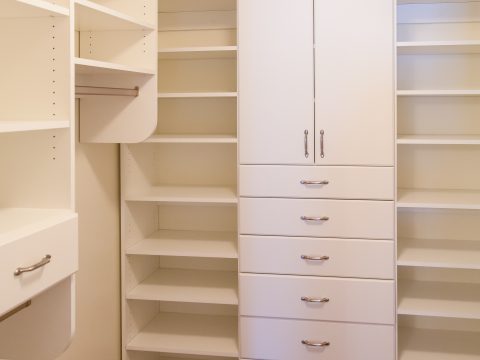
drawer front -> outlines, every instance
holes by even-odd
[[[394,203],[390,201],[335,200],[295,199],[275,199],[241,198],[239,210],[239,226],[241,234],[250,235],[273,235],[296,236],[331,237],[377,239],[394,239]],[[301,217],[307,217],[313,220],[306,220]]]
[[[77,271],[78,267],[77,216],[72,214],[72,217],[64,222],[9,243],[0,248],[0,282],[1,286],[0,309],[0,315],[37,295],[53,285],[68,277]],[[26,272],[17,276],[13,274],[18,267],[27,267],[39,263],[46,255],[50,255],[51,259],[49,263],[31,272]]]
[[[240,196],[247,197],[311,198],[358,199],[394,200],[394,169],[390,167],[335,167],[313,166],[250,166],[246,165],[240,167],[240,180],[239,185]]]
[[[259,273],[328,276],[363,278],[394,279],[394,242],[390,240],[362,240],[303,238],[260,236],[240,236],[239,247],[240,257],[240,271],[246,273]]]
[[[395,299],[394,282],[390,280],[371,280],[288,276],[270,275],[240,274],[240,315],[245,316],[253,316],[312,320],[341,321],[382,324],[394,324],[395,314]]]
[[[240,348],[241,357],[247,359],[278,360],[378,360],[395,360],[395,354],[394,327],[389,325],[371,325],[310,321],[260,318],[240,317],[240,337],[241,341]],[[302,341],[309,341],[317,343],[328,342],[330,346],[318,347],[312,347],[302,344]]]

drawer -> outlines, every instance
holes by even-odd
[[[393,280],[373,280],[329,278],[271,275],[241,274],[239,278],[240,298],[240,316],[252,316],[314,320],[341,321],[382,324],[394,324],[395,316],[395,292]]]
[[[250,359],[277,360],[395,360],[395,336],[394,327],[389,325],[371,325],[310,321],[260,318],[240,317],[240,350],[241,358]],[[308,341],[316,343],[328,342],[329,346],[319,347],[305,346],[301,341]]]
[[[273,235],[296,236],[331,237],[375,239],[394,239],[394,203],[390,201],[336,200],[296,199],[274,199],[252,198],[241,198],[239,209],[239,228],[241,234],[250,235]],[[313,220],[307,220],[301,218],[305,216]]]
[[[11,241],[0,243],[0,294],[0,315],[12,309],[35,296],[76,272],[78,268],[77,215],[72,213],[53,223],[23,231]],[[33,271],[23,273],[19,275],[14,275],[15,270],[20,267],[27,267],[38,263],[47,256],[52,256],[49,263]]]
[[[305,238],[258,236],[240,236],[239,244],[240,260],[240,271],[247,273],[259,273],[305,275],[389,279],[394,279],[394,242],[390,240],[359,240],[337,239]]]
[[[313,166],[253,166],[246,165],[240,167],[239,188],[240,196],[247,197],[270,197],[293,198],[323,198],[346,199],[366,199],[393,200],[395,183],[394,169],[390,167],[335,167]]]

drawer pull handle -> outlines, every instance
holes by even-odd
[[[310,347],[326,347],[330,346],[330,342],[324,341],[325,342],[320,342],[318,343],[307,340],[302,340],[302,344],[307,346]]]
[[[311,261],[326,261],[330,259],[330,257],[328,256],[315,256],[301,255],[301,259]]]
[[[305,297],[301,297],[301,301],[307,302],[310,303],[327,303],[331,300],[328,298],[317,298]]]
[[[326,180],[318,181],[302,180],[299,182],[303,185],[328,185],[329,183],[330,182]]]
[[[326,216],[321,217],[317,217],[301,216],[301,220],[305,221],[309,221],[324,222],[329,220],[330,218]]]
[[[14,275],[17,276],[27,272],[31,272],[40,268],[46,265],[51,262],[51,255],[46,255],[42,260],[35,264],[27,267],[20,267],[15,270]]]

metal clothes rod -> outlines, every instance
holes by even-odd
[[[18,313],[24,309],[32,305],[32,301],[30,300],[24,303],[12,310],[1,316],[0,317],[0,323],[4,321]]]
[[[87,96],[116,96],[135,97],[139,97],[139,87],[131,88],[120,88],[106,87],[84,86],[76,86],[75,91],[76,97]]]

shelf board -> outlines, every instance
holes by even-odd
[[[143,281],[127,294],[127,299],[134,300],[141,300],[208,304],[238,305],[238,299],[237,290],[238,284],[236,272],[200,270],[166,269],[159,269]]]
[[[24,132],[31,131],[49,130],[56,129],[65,129],[70,127],[70,121],[0,121],[0,133]]]
[[[118,64],[94,60],[82,58],[75,58],[74,62],[75,64],[76,73],[79,74],[126,74],[131,73],[143,75],[154,75],[156,71],[147,69],[125,65]]]
[[[60,16],[69,16],[70,10],[63,6],[52,4],[52,2],[44,0],[2,0],[0,6],[0,18],[22,18],[37,17]]]
[[[178,203],[189,203],[232,204],[236,204],[238,201],[235,190],[229,187],[201,186],[159,186],[157,187],[153,187],[148,193],[131,195],[126,196],[126,201],[153,202]]]
[[[163,0],[159,2],[159,7],[158,9],[159,13],[166,13],[189,12],[199,12],[216,11],[220,11],[237,10],[236,0],[222,0],[218,1],[212,0],[208,1],[188,0],[184,0],[180,1],[176,0]]]
[[[233,135],[155,135],[144,141],[147,143],[175,143],[198,144],[233,144],[237,143],[237,137]]]
[[[443,240],[409,239],[398,239],[398,257],[397,266],[441,268],[462,269],[469,269],[480,270],[480,241]]]
[[[127,350],[134,351],[143,351],[173,354],[225,357],[234,357],[238,358],[239,354],[237,340],[237,317],[227,316],[220,316],[189,314],[161,313],[153,320],[132,339],[127,345]]]
[[[399,360],[476,360],[480,359],[480,348],[479,344],[480,332],[453,331],[422,329],[400,327],[399,330]]]
[[[480,0],[397,0],[397,5],[414,4],[427,4],[446,3],[462,3],[475,2]]]
[[[399,135],[397,140],[397,144],[404,145],[480,145],[480,135]]]
[[[155,30],[155,25],[151,24],[148,22],[135,18],[89,0],[75,0],[75,29],[79,31],[94,31],[117,30]]]
[[[480,319],[480,284],[451,283],[443,282],[412,281],[400,280],[399,287],[398,314],[405,315],[470,319]]]
[[[216,258],[236,259],[238,256],[236,241],[237,237],[236,233],[224,232],[186,231],[160,230],[126,250],[127,255],[141,255],[164,256],[187,257]]]
[[[158,98],[232,98],[237,97],[237,92],[194,92],[192,93],[160,93],[158,94]]]
[[[209,47],[194,47],[172,48],[160,48],[158,52],[158,56],[160,60],[171,59],[206,59],[229,58],[236,58],[238,46],[211,46]]]
[[[398,191],[397,208],[416,208],[439,209],[477,210],[480,210],[480,191],[448,190],[427,190],[405,189],[399,189]]]
[[[476,54],[480,53],[480,41],[474,40],[467,40],[463,41],[432,41],[410,42],[397,42],[397,54],[402,55],[420,55],[453,54]]]
[[[397,93],[398,96],[480,96],[480,90],[398,90]]]

